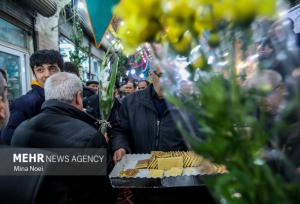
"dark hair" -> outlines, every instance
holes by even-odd
[[[274,47],[272,43],[270,38],[266,38],[263,42],[262,40],[261,46],[262,44],[262,47],[268,47],[272,49],[274,49]]]
[[[127,81],[121,81],[119,84],[120,88],[121,87],[127,84]]]
[[[126,84],[128,83],[132,83],[135,90],[137,87],[137,85],[134,81],[128,80]]]
[[[30,60],[30,65],[33,72],[34,65],[35,66],[39,66],[43,64],[55,64],[55,62],[62,71],[64,63],[64,62],[62,57],[58,51],[56,50],[51,50],[43,49],[45,50],[41,50],[37,51],[31,55]]]
[[[4,86],[4,81],[2,80],[6,80],[7,82],[7,78],[6,71],[4,69],[0,68],[0,96],[3,97],[2,101],[3,99],[4,101],[4,95],[5,89],[6,89],[8,88]]]
[[[88,86],[92,84],[96,84],[99,85],[99,82],[94,80],[90,80],[86,82],[86,86]]]
[[[0,68],[0,72],[6,81],[7,81],[7,73],[5,69],[4,68]]]
[[[78,69],[77,65],[71,62],[65,62],[63,68],[62,72],[63,70],[63,72],[67,72],[75,74],[79,77],[80,77],[79,69]]]
[[[144,82],[148,85],[147,86],[150,84],[148,80],[142,79],[143,80],[139,80],[138,83],[139,84],[140,82]]]

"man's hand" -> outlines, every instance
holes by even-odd
[[[299,174],[300,174],[300,167],[297,167],[296,169],[296,173]]]
[[[126,150],[123,148],[121,148],[117,150],[114,152],[113,160],[115,164],[120,161],[125,154],[126,154]]]
[[[106,131],[103,136],[108,144],[109,140],[108,133]]]

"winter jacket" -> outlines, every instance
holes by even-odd
[[[111,132],[111,136],[112,150],[114,151],[120,148],[124,148],[128,152],[132,151],[134,153],[148,153],[155,150],[168,151],[176,151],[174,150],[182,151],[187,149],[186,145],[181,135],[177,129],[171,114],[176,114],[176,109],[170,106],[160,116],[159,111],[155,106],[154,100],[157,95],[152,84],[146,88],[146,89],[132,93],[123,99],[119,112],[119,121],[113,128]]]
[[[94,139],[93,137],[103,138],[97,135],[97,121],[93,118],[69,104],[64,103],[57,100],[52,99],[45,102],[42,107],[41,113],[32,118],[25,121],[17,128],[12,138],[12,145],[41,148],[50,148],[73,147],[95,147],[95,144],[88,144]]]
[[[83,99],[83,106],[85,109],[86,113],[87,113],[98,119],[102,119],[102,116],[99,104],[99,95],[97,94],[93,94],[95,95],[92,95]]]
[[[113,127],[119,120],[119,112],[121,105],[122,101],[123,100],[117,97],[114,97],[112,107],[110,113],[108,117],[108,120]]]
[[[11,138],[15,130],[21,123],[27,119],[31,118],[39,113],[40,113],[41,107],[45,99],[44,91],[45,90],[36,83],[31,84],[32,89],[30,91],[16,99],[10,106],[10,117],[8,123],[4,129],[2,129],[1,134],[1,138],[4,143],[9,145],[11,141]]]
[[[12,138],[11,145],[21,147],[46,148],[88,148],[107,147],[107,144],[104,138],[97,130],[98,127],[97,122],[94,118],[72,106],[57,100],[48,100],[43,104],[41,113],[32,118],[25,121],[17,128]],[[113,199],[110,186],[107,177],[101,176],[46,176],[39,193],[36,203],[94,203],[98,200],[99,202],[110,203],[110,199]]]
[[[83,98],[87,98],[91,96],[96,94],[94,90],[90,89],[89,87],[83,86]]]

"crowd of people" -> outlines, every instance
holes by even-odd
[[[138,82],[128,81],[115,91],[115,103],[119,103],[111,109],[114,116],[110,117],[113,127],[108,131],[109,137],[104,136],[99,129],[99,121],[102,117],[99,105],[99,82],[90,80],[83,85],[77,67],[69,62],[65,62],[57,50],[39,50],[30,56],[30,65],[35,79],[31,84],[32,89],[12,102],[9,107],[7,97],[8,93],[6,72],[2,69],[0,76],[0,91],[1,143],[6,147],[51,148],[84,148],[91,147],[95,148],[104,147],[112,152],[107,160],[108,174],[115,163],[119,161],[127,153],[144,153],[156,150],[168,151],[173,150],[187,150],[185,143],[175,125],[162,94],[159,83],[159,77],[151,71],[150,76],[153,83],[143,80]],[[69,176],[47,176],[37,189],[24,189],[24,193],[28,191],[37,192],[34,203],[93,203],[100,198],[103,203],[115,203],[119,193],[111,187],[107,176],[91,177],[79,176],[75,177]],[[167,191],[153,190],[151,197],[146,190],[133,192],[135,203],[152,203],[179,202],[181,196],[177,197]],[[9,202],[11,195],[1,196]],[[193,194],[198,195],[199,191]]]
[[[120,161],[125,154],[132,153],[148,153],[152,151],[186,151],[188,148],[171,114],[176,114],[176,108],[166,102],[160,84],[161,73],[149,71],[150,84],[147,80],[141,80],[137,82],[129,80],[124,82],[114,91],[114,99],[110,115],[108,119],[112,127],[104,134],[100,131],[99,120],[103,119],[99,102],[101,95],[101,84],[97,81],[88,81],[83,85],[80,79],[80,73],[77,66],[70,62],[64,62],[59,52],[55,50],[39,50],[30,56],[30,66],[35,79],[31,85],[31,90],[18,98],[9,105],[7,97],[8,93],[7,78],[4,69],[0,69],[0,115],[1,135],[0,140],[4,147],[55,148],[107,148],[108,152],[107,166],[108,166],[107,174],[112,170],[113,165]],[[34,203],[99,203],[118,203],[117,198],[123,192],[112,188],[107,175],[89,177],[79,176],[47,176],[35,190]],[[272,64],[266,62],[275,50],[270,41],[265,41],[259,49],[260,62],[269,69],[252,76],[241,85],[251,89],[266,83],[271,84],[271,92],[263,99],[258,111],[266,111],[268,118],[266,126],[271,128],[279,117],[284,117],[279,113],[286,107],[287,91],[289,87],[289,75],[298,80],[297,69],[293,69],[290,74],[281,73],[280,63]],[[204,203],[215,203],[209,191],[204,185],[200,187],[169,188],[163,189],[129,189],[130,199],[126,202],[141,203],[187,203],[199,200]],[[289,123],[291,132],[288,136],[280,137],[280,133],[277,133],[280,140],[278,147],[284,150],[286,155],[300,172],[298,138],[299,138],[297,129],[299,120],[298,107],[296,104],[286,116]],[[191,85],[187,82],[182,80],[181,84],[183,93],[188,93],[192,92]],[[10,200],[12,195],[0,196]],[[298,93],[297,89],[289,93]],[[205,138],[200,132],[200,137]],[[16,186],[21,184],[15,182]]]

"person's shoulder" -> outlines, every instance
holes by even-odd
[[[40,102],[42,103],[43,99],[38,96],[38,95],[35,90],[31,90],[26,93],[26,94],[19,97],[15,100],[12,104],[13,107],[22,108],[22,109],[31,108],[35,103]]]
[[[42,112],[38,115],[40,116],[39,120],[45,121],[50,120],[55,122],[52,123],[56,126],[58,121],[58,127],[64,129],[71,129],[76,132],[80,133],[80,131],[86,132],[87,133],[92,132],[92,133],[97,131],[97,125],[94,125],[98,122],[95,118],[88,114],[82,111],[80,114],[66,114],[58,112],[54,113]]]
[[[22,108],[20,107],[25,108],[31,105],[32,103],[32,99],[34,99],[33,94],[31,93],[29,93],[30,91],[26,93],[25,95],[22,95],[14,100],[12,104],[13,107]]]
[[[79,119],[73,118],[67,122],[66,121],[65,126],[60,126],[68,132],[68,130],[70,130],[72,128],[71,132],[74,132],[74,134],[71,134],[69,138],[70,141],[74,141],[73,142],[78,144],[81,143],[82,145],[92,139],[97,132],[97,130],[93,125]]]
[[[28,98],[26,99],[32,99],[36,101],[39,101],[44,100],[44,89],[38,86],[32,86],[32,89],[31,90],[27,92],[25,96]]]
[[[32,119],[34,118],[29,118],[31,119],[27,119],[22,122],[16,129],[17,130],[18,128],[18,131],[22,133],[24,129],[25,130],[29,130],[33,125]]]
[[[12,136],[11,141],[11,146],[27,147],[28,146],[28,142],[33,134],[32,127],[32,125],[29,120],[25,120],[17,127]]]

